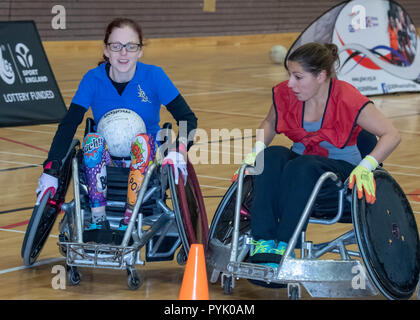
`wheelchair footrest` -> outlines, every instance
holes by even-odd
[[[130,266],[134,266],[136,263],[137,255],[139,248],[137,247],[126,247],[98,244],[75,243],[65,242],[59,242],[59,245],[66,248],[67,255],[66,262],[68,266],[117,269],[124,269]]]
[[[315,260],[287,258],[281,264],[279,269],[275,269],[257,264],[245,263],[229,263],[228,270],[235,277],[244,278],[276,283],[301,283],[312,297],[346,298],[377,295],[378,292],[361,263],[357,260]]]
[[[273,282],[278,282],[276,278],[277,273],[275,268],[270,267],[252,263],[247,263],[243,262],[239,263],[234,262],[230,262],[227,267],[228,272],[232,273],[234,277],[238,277],[243,278],[265,281],[268,283]]]
[[[301,283],[312,297],[346,298],[377,295],[378,293],[367,273],[364,267],[359,260],[323,260],[301,259],[288,258],[283,261],[277,276],[278,279],[286,279],[290,281]]]

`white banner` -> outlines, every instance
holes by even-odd
[[[313,41],[321,43],[330,42],[336,44],[339,49],[340,65],[337,69],[337,77],[352,84],[362,93],[366,95],[374,95],[399,92],[407,92],[420,91],[420,40],[415,27],[406,11],[395,1],[381,0],[354,0],[341,3],[328,11],[311,24],[299,37],[290,49],[288,54],[302,44]],[[326,26],[321,30],[318,26]]]
[[[380,0],[356,0],[348,3],[340,12],[337,18],[333,34],[332,41],[339,47],[340,67],[337,74],[338,78],[353,84],[360,92],[366,95],[390,93],[402,91],[420,91],[420,66],[419,39],[415,28],[406,12],[397,3]]]

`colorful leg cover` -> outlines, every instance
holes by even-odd
[[[88,187],[90,203],[91,208],[95,208],[103,206],[106,206],[106,194],[107,188],[106,177],[106,165],[111,165],[111,158],[104,138],[100,135],[96,133],[90,133],[84,138],[83,145],[85,172],[88,184]]]
[[[124,216],[124,224],[128,224],[130,218],[136,202],[143,180],[148,168],[156,159],[157,146],[153,136],[148,134],[138,134],[135,138],[131,148],[131,159],[130,172],[128,181],[127,202],[127,209]]]

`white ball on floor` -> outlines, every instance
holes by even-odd
[[[270,53],[270,57],[271,61],[277,64],[283,64],[284,62],[284,60],[287,54],[287,50],[284,46],[280,45],[275,45],[271,48]]]

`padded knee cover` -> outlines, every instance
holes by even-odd
[[[157,148],[155,140],[152,135],[148,134],[138,134],[135,138],[132,144],[131,149],[131,159],[130,172],[128,180],[128,184],[127,199],[128,208],[132,210],[136,202],[138,193],[140,189],[145,175],[150,164],[155,160]]]
[[[98,207],[106,205],[106,165],[111,164],[111,158],[107,148],[105,139],[100,135],[96,133],[91,133],[86,135],[83,141],[83,146],[85,170],[86,177],[88,182],[89,196],[91,207]]]

